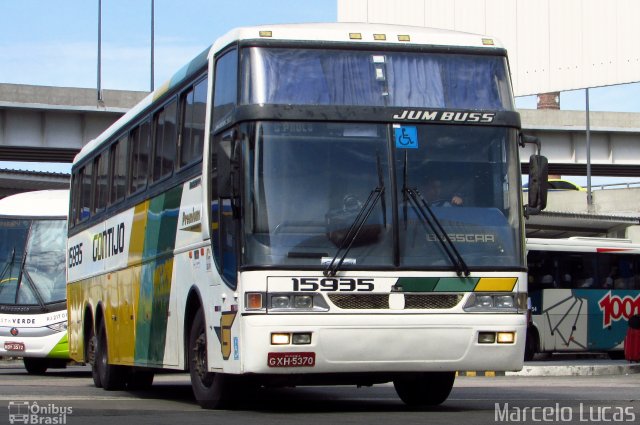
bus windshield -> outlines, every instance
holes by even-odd
[[[65,257],[65,248],[66,220],[34,220],[1,218],[0,223],[0,304],[7,305],[39,305],[43,307],[47,304],[66,300]]]
[[[512,110],[513,106],[507,64],[505,57],[485,55],[413,52],[380,52],[370,51],[273,48],[250,47],[245,49],[242,58],[244,81],[241,103],[248,104],[349,105],[468,109],[480,108],[488,110]]]
[[[341,246],[350,245],[342,267],[388,269],[398,267],[428,270],[453,270],[451,258],[446,252],[448,246],[453,245],[469,268],[495,267],[522,268],[525,260],[518,239],[521,231],[516,132],[506,128],[425,124],[407,127],[384,124],[293,122],[261,122],[256,124],[255,141],[251,142],[245,171],[246,193],[244,266],[322,267],[332,260]],[[417,139],[411,149],[400,146],[395,139],[404,131],[415,132]],[[357,233],[347,236],[353,223],[359,223]],[[426,208],[432,213],[426,219],[420,211]]]

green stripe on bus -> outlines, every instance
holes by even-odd
[[[70,357],[69,355],[68,336],[67,332],[64,333],[60,340],[51,350],[46,357],[48,358],[61,359],[69,359]]]
[[[432,292],[440,279],[439,277],[402,277],[397,280],[396,287],[400,288],[404,292]]]
[[[446,277],[400,277],[395,286],[404,292],[472,292],[480,279],[480,278]]]
[[[172,253],[175,247],[176,232],[178,220],[180,203],[182,195],[182,186],[178,186],[150,200],[147,212],[147,221],[142,258],[143,262],[140,279],[140,294],[138,304],[136,327],[135,356],[135,363],[141,365],[162,365],[164,357],[165,345],[171,287],[171,279],[173,267],[173,260]]]
[[[473,291],[476,285],[480,278],[445,277],[440,279],[438,283],[434,289],[434,291],[439,292],[469,292]]]

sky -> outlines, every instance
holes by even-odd
[[[96,88],[97,84],[98,0],[0,0],[0,83]],[[271,23],[306,22],[335,22],[337,18],[337,0],[155,0],[155,41],[154,70],[155,88],[159,86],[184,64],[207,47],[218,37],[235,27]],[[102,0],[102,47],[101,88],[109,89],[149,91],[150,87],[150,22],[151,0]],[[640,83],[590,89],[590,111],[640,112]],[[560,101],[562,109],[585,110],[585,90],[561,92]],[[71,169],[69,164],[45,165],[38,167],[33,163],[12,163],[0,162],[0,168],[41,169],[48,171],[67,172]],[[536,96],[528,96],[516,99],[517,108],[536,108]]]

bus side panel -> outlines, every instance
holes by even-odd
[[[84,362],[83,320],[84,300],[79,282],[75,282],[67,285],[67,299],[68,321],[68,334],[69,354],[72,359],[79,362]]]
[[[541,351],[605,351],[621,349],[628,324],[628,317],[635,311],[640,311],[640,296],[636,291],[624,290],[576,289],[546,289],[532,293],[532,303],[536,310],[540,306],[539,314],[532,316],[540,334]]]
[[[175,328],[176,315],[169,316],[169,302],[172,283],[173,261],[178,214],[182,190],[182,186],[178,186],[152,199],[149,204],[142,256],[143,260],[141,273],[136,325],[135,348],[135,363],[141,365],[153,365],[160,366],[167,364],[164,358],[167,329],[171,320],[171,328]]]
[[[170,315],[170,322],[167,329],[164,355],[165,359],[180,368],[185,368],[184,356],[185,326],[184,320],[186,307],[186,301],[190,290],[194,285],[198,286],[201,296],[205,296],[203,288],[207,286],[211,278],[212,259],[209,245],[203,241],[203,202],[202,177],[198,176],[183,184],[179,203],[178,220],[173,230],[175,237],[175,246],[173,264],[173,271],[171,291],[169,295]],[[190,324],[186,324],[186,329],[190,330]],[[205,298],[201,301],[207,305]]]
[[[117,273],[117,296],[118,300],[117,311],[118,322],[117,327],[118,349],[116,362],[133,366],[134,362],[135,332],[135,305],[137,305],[137,290],[139,286],[140,267],[131,267]]]
[[[622,350],[624,340],[628,327],[628,320],[634,314],[640,314],[640,295],[637,290],[576,289],[574,292],[576,296],[586,300],[588,311],[588,332],[589,350]]]

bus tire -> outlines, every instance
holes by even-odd
[[[96,360],[97,338],[92,328],[87,336],[86,342],[85,359],[87,363],[91,366],[91,371],[92,377],[95,387],[102,388],[102,383],[101,383]]]
[[[527,330],[525,344],[524,361],[529,361],[533,360],[534,356],[538,350],[538,341],[537,332],[531,330]]]
[[[624,354],[624,350],[613,350],[607,352],[608,356],[611,360],[624,360],[625,358]]]
[[[424,372],[401,377],[393,381],[394,387],[398,395],[403,402],[409,406],[435,406],[444,402],[448,397],[452,389],[455,378],[455,372]]]
[[[121,390],[125,388],[126,380],[125,370],[122,366],[112,365],[108,363],[108,349],[106,331],[104,324],[101,324],[99,328],[96,349],[96,356],[95,360],[97,372],[102,388],[108,391]]]
[[[152,385],[154,378],[154,374],[153,370],[148,369],[132,368],[127,376],[126,384],[127,390],[133,391],[144,390],[148,390]]]
[[[25,368],[29,374],[36,375],[41,375],[45,374],[45,373],[48,368],[48,363],[47,359],[41,358],[34,358],[25,357],[23,360]]]
[[[207,356],[207,346],[205,320],[203,311],[200,308],[195,315],[189,335],[189,369],[191,380],[192,389],[196,400],[201,407],[205,409],[218,409],[230,407],[235,398],[238,393],[238,388],[234,384],[233,377],[220,373],[213,373],[208,371]]]

